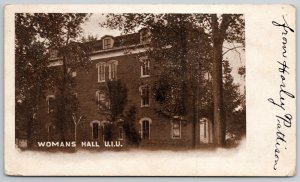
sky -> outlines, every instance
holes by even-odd
[[[86,37],[89,35],[97,36],[99,40],[102,36],[107,35],[117,36],[121,34],[121,31],[117,30],[114,30],[106,28],[101,27],[100,24],[101,23],[105,21],[105,15],[99,14],[92,14],[89,19],[88,21],[87,21],[81,26],[83,30],[82,36]]]
[[[99,40],[103,35],[108,35],[117,36],[121,34],[121,30],[114,30],[106,28],[100,26],[100,22],[101,23],[105,21],[105,15],[101,14],[92,14],[88,20],[80,26],[83,28],[82,36],[86,37],[89,35],[96,36]],[[245,80],[238,74],[238,70],[240,66],[245,66],[245,53],[246,52],[241,49],[236,49],[239,51],[230,51],[224,55],[224,59],[225,59],[229,60],[230,64],[233,68],[231,74],[234,78],[234,82],[240,85],[240,91],[244,93]],[[232,48],[234,46],[231,44],[226,44],[224,47]],[[247,73],[247,68],[246,71]]]

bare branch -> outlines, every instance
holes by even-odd
[[[222,54],[223,56],[230,51],[234,50],[238,52],[237,50],[238,48],[242,48],[245,46],[235,46],[232,48],[227,48],[229,50],[227,50]],[[227,47],[223,47],[225,48]]]

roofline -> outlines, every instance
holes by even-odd
[[[91,56],[91,61],[99,60],[104,59],[109,57],[104,56],[103,58],[103,55],[111,53],[116,55],[111,55],[111,58],[126,55],[126,54],[123,50],[125,49],[121,47],[120,48],[107,50],[103,50],[99,52],[99,51],[93,53],[89,53],[90,58]],[[131,54],[138,54],[144,52],[145,52],[146,46],[145,48],[145,44],[141,44],[137,45],[129,46],[130,51],[132,51]],[[62,64],[62,59],[60,59],[58,58],[51,61],[48,66],[49,67],[61,66]],[[97,55],[101,56],[97,58]],[[119,52],[120,54],[117,53]],[[95,58],[92,58],[93,57]]]
[[[107,35],[107,34],[103,36],[99,39],[101,40],[105,38],[105,37],[109,37],[113,38],[115,37],[111,35]]]
[[[97,54],[106,53],[113,52],[121,50],[128,48],[130,49],[144,47],[148,44],[135,44],[137,45],[132,45],[124,47],[120,47],[109,49],[104,49],[96,51],[94,51],[90,53],[89,54],[89,55],[93,55]]]

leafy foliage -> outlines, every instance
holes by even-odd
[[[99,86],[99,90],[103,91],[107,97],[108,101],[106,102],[102,102],[96,103],[101,105],[101,109],[100,112],[107,115],[107,119],[112,122],[113,122],[122,115],[125,107],[127,103],[127,88],[125,84],[119,79],[117,80],[107,80],[105,86],[101,84]]]
[[[80,42],[85,43],[89,43],[93,41],[95,41],[99,38],[97,36],[89,35],[86,37],[82,37],[80,41]]]
[[[224,102],[226,103],[225,108],[227,127],[226,129],[228,134],[234,139],[241,139],[241,137],[245,136],[246,132],[245,107],[243,104],[245,98],[243,97],[244,95],[240,93],[239,86],[238,84],[235,84],[233,78],[231,74],[232,68],[230,67],[229,60],[224,60],[223,63],[224,72],[223,75],[224,97]]]
[[[32,19],[32,15],[20,14],[15,14],[15,21],[16,29],[15,36],[16,34],[15,45],[15,86],[16,110],[16,138],[27,138],[30,148],[31,143],[35,136],[36,130],[36,126],[34,126],[34,121],[36,114],[38,108],[39,100],[43,94],[44,89],[50,87],[49,80],[47,76],[47,61],[48,55],[43,43],[37,40],[36,36],[36,32],[33,26]]]
[[[127,139],[127,141],[131,144],[139,145],[137,144],[139,144],[141,140],[140,135],[135,128],[135,126],[134,124],[136,120],[136,116],[137,110],[135,106],[132,106],[125,115],[124,118],[124,123],[123,125],[124,129]]]
[[[84,46],[74,42],[81,31],[80,24],[88,17],[87,14],[61,13],[43,13],[27,14],[24,13],[15,15],[16,29],[16,38],[15,42],[16,52],[16,97],[18,102],[33,102],[27,106],[29,111],[22,113],[36,113],[39,100],[43,94],[43,91],[51,89],[56,92],[57,96],[56,123],[59,127],[62,141],[65,139],[64,130],[67,127],[65,122],[71,120],[71,114],[76,111],[72,95],[75,85],[74,78],[71,77],[69,70],[75,71],[78,66],[86,66],[89,62],[89,58],[87,54],[87,50]],[[59,50],[58,52],[63,64],[61,69],[49,68],[48,66],[51,61],[49,53],[49,49]],[[33,127],[28,124],[27,129],[29,132]],[[29,124],[33,122],[28,120]],[[30,140],[30,135],[27,139]],[[16,116],[21,118],[23,116]],[[24,127],[22,130],[26,130]]]
[[[112,28],[119,28],[123,30],[125,34],[134,31],[138,28],[143,27],[142,31],[151,31],[151,40],[147,46],[147,51],[145,54],[153,61],[152,66],[155,71],[154,75],[160,75],[159,80],[152,84],[154,89],[154,97],[160,104],[160,108],[156,111],[169,117],[186,114],[186,102],[188,95],[188,84],[197,80],[201,82],[202,77],[200,77],[197,68],[201,67],[200,73],[201,72],[205,71],[206,64],[209,60],[208,54],[210,47],[208,39],[204,29],[197,24],[194,14],[110,14],[107,16],[108,20],[102,25]]]
[[[145,54],[157,62],[158,66],[154,68],[158,73],[154,75],[160,75],[159,80],[153,83],[154,93],[154,97],[161,107],[160,112],[168,116],[183,115],[186,113],[187,98],[192,99],[195,122],[198,120],[198,111],[201,111],[202,115],[214,119],[215,131],[215,143],[218,145],[225,145],[226,121],[225,110],[231,109],[237,106],[238,102],[223,97],[224,90],[227,89],[225,96],[231,98],[239,95],[235,92],[236,88],[231,79],[227,74],[227,81],[223,84],[222,72],[223,50],[223,42],[238,42],[244,44],[244,17],[240,14],[146,14],[134,14],[126,13],[124,14],[108,14],[106,22],[102,23],[103,26],[121,30],[126,34],[145,28],[151,32],[151,42],[147,45],[149,48]],[[230,73],[229,66],[224,72]],[[205,79],[205,75],[212,76],[211,78]],[[233,91],[232,95],[228,95],[230,91]],[[187,91],[191,89],[191,94]]]
[[[136,130],[134,125],[136,120],[136,106],[131,106],[128,111],[124,112],[127,105],[127,94],[128,90],[125,84],[119,79],[117,80],[107,80],[105,85],[101,84],[99,85],[99,89],[106,95],[108,100],[104,101],[97,101],[100,106],[100,113],[106,115],[106,118],[111,122],[105,126],[105,138],[111,140],[113,137],[114,126],[117,126],[117,121],[122,121],[127,141],[131,144],[138,145],[140,141],[140,135]]]

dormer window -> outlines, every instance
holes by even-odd
[[[145,44],[150,43],[151,39],[151,35],[150,30],[149,30],[145,28],[141,30],[140,33],[140,42],[141,44]]]
[[[103,40],[103,49],[109,49],[113,47],[113,42],[114,42],[112,38],[113,37],[105,37]]]
[[[60,55],[59,56],[59,51],[56,49],[50,49],[49,52],[49,59],[52,60],[58,59]]]

